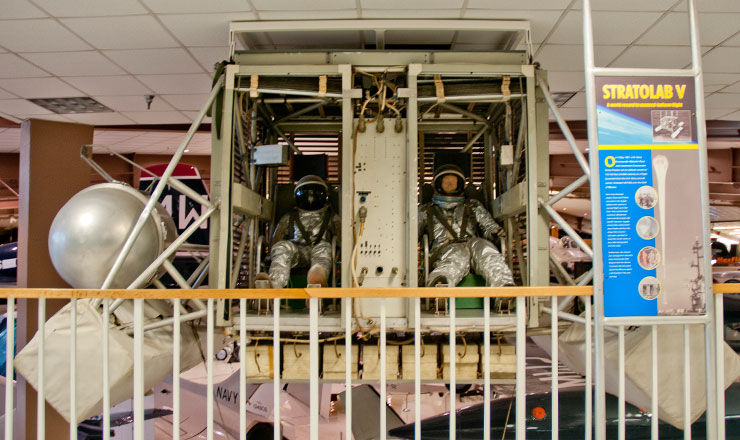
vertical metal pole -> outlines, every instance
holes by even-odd
[[[76,373],[77,355],[77,299],[70,299],[70,356],[69,360],[70,376],[69,390],[70,394],[70,415],[69,432],[70,440],[77,440],[77,425],[76,421],[77,417],[77,404],[76,393],[77,377]]]
[[[683,348],[684,352],[683,365],[684,370],[683,379],[684,401],[683,409],[684,423],[683,427],[684,433],[684,440],[691,440],[691,416],[690,418],[691,405],[690,401],[691,397],[691,389],[690,344],[690,325],[684,324],[683,328],[684,346]]]
[[[310,412],[310,440],[319,440],[319,354],[318,331],[318,298],[312,296],[309,300],[309,320],[310,368],[310,404],[309,408]]]
[[[6,379],[5,396],[5,406],[6,410],[4,431],[5,439],[13,439],[14,424],[13,399],[13,389],[12,382],[14,373],[13,369],[14,365],[15,319],[15,298],[9,297],[7,300],[7,306],[6,349],[6,364],[5,375]]]
[[[45,405],[46,401],[45,396],[45,332],[46,310],[46,299],[41,297],[38,301],[38,322],[37,324],[39,340],[37,366],[38,375],[37,394],[37,415],[36,413],[37,423],[36,427],[37,433],[37,440],[41,440],[45,439]],[[13,382],[6,377],[6,386]],[[6,413],[6,420],[8,418]]]
[[[173,306],[173,359],[172,378],[173,382],[172,405],[172,418],[173,422],[172,433],[174,440],[179,440],[180,436],[180,391],[181,347],[181,325],[180,321],[181,309],[181,304],[179,299],[175,299]]]
[[[713,434],[715,431],[717,438],[725,439],[725,413],[724,362],[715,362],[715,373],[716,383],[710,383],[711,372],[706,374],[708,386],[716,386],[715,396],[716,394],[716,431],[713,429]],[[717,359],[724,359],[724,355],[723,351],[724,345],[723,301],[723,294],[713,295],[715,303],[714,312],[715,313],[714,320],[715,324],[714,329],[715,334],[714,337]],[[705,350],[705,352],[705,356],[712,355]],[[709,333],[707,326],[704,332]],[[711,333],[706,338],[712,338]],[[709,298],[708,303],[713,299]],[[706,432],[709,434],[709,427]]]
[[[421,360],[421,329],[420,317],[421,311],[421,299],[417,297],[414,300],[414,342],[415,346],[414,377],[414,409],[415,413],[414,422],[414,436],[415,440],[421,440],[421,404],[420,400],[421,396]]]
[[[281,401],[280,397],[281,393],[280,360],[281,339],[280,324],[280,299],[276,297],[273,301],[273,404],[274,440],[281,440]]]
[[[111,300],[107,298],[103,300],[103,339],[102,343],[103,371],[103,418],[102,422],[103,430],[103,440],[110,440],[110,408],[111,404],[110,399],[110,341],[109,337],[110,319],[110,308]]]
[[[712,295],[711,257],[709,249],[710,235],[708,174],[707,153],[707,141],[702,60],[702,50],[699,37],[699,24],[694,0],[687,0],[687,5],[689,16],[691,55],[692,53],[692,68],[694,76],[697,134],[699,153],[700,184],[702,207],[703,255],[705,290],[707,296]],[[707,438],[724,438],[724,368],[722,352],[723,342],[721,343],[712,336],[716,326],[718,332],[723,330],[721,318],[716,320],[714,307],[716,302],[710,298],[706,299],[707,314],[710,318],[715,315],[715,320],[710,319],[705,328],[705,360],[707,372],[714,371],[714,375],[707,373],[706,378],[707,407],[706,416]]]
[[[239,439],[246,439],[247,430],[246,407],[246,377],[247,373],[246,366],[246,340],[247,338],[246,323],[247,303],[245,298],[240,298],[239,303],[240,316],[239,317],[239,359],[240,363],[239,388]]]
[[[347,237],[353,237],[353,224],[355,212],[353,212],[354,184],[353,142],[354,126],[352,102],[352,69],[350,65],[339,65],[338,69],[342,77],[342,139],[341,154],[342,190],[341,194],[342,218],[342,231],[341,236],[346,238],[341,243],[341,255],[348,256],[352,254],[354,242]],[[341,286],[351,286],[351,259],[346,257],[341,260]]]
[[[449,381],[450,387],[449,394],[449,440],[455,440],[456,436],[456,361],[457,357],[456,348],[456,300],[453,296],[448,298],[449,330]]]
[[[593,372],[592,363],[593,359],[592,346],[593,342],[592,325],[593,320],[591,298],[584,295],[582,298],[585,310],[585,388],[585,407],[584,440],[591,440],[593,435]]]
[[[134,423],[134,440],[144,440],[145,436],[144,415],[144,378],[143,345],[143,333],[144,320],[143,307],[144,299],[134,299]]]
[[[597,440],[605,440],[606,433],[604,347],[604,340],[603,319],[604,315],[603,302],[603,279],[602,246],[600,231],[601,225],[599,176],[598,169],[598,146],[595,84],[593,72],[594,67],[593,33],[590,0],[583,0],[583,32],[586,100],[588,137],[590,150],[589,161],[591,172],[590,190],[591,198],[592,229],[598,232],[592,236],[594,283],[594,296],[595,398],[595,436]]]
[[[380,440],[385,440],[387,432],[386,407],[387,383],[386,372],[386,361],[387,357],[386,348],[386,298],[380,298],[380,330],[379,363],[380,379],[379,386],[380,390],[379,415],[379,425]]]
[[[483,428],[483,440],[490,440],[491,436],[491,431],[490,402],[491,398],[490,393],[490,335],[490,298],[486,296],[483,300],[484,335],[483,377],[484,383],[484,393],[483,397],[484,401]]]
[[[559,435],[559,373],[558,369],[559,365],[558,326],[558,297],[554,296],[551,299],[551,310],[553,311],[550,316],[551,318],[551,417],[552,427],[551,440],[557,440]]]
[[[625,337],[624,326],[620,325],[618,328],[618,440],[625,440],[625,389]]]
[[[206,429],[207,440],[213,440],[214,436],[214,347],[214,299],[210,298],[207,301],[207,317],[206,319],[207,325],[206,361],[207,369],[206,407],[207,426]]]
[[[516,302],[516,381],[515,387],[516,399],[516,440],[524,440],[526,433],[526,333],[526,310],[525,297],[518,296]]]
[[[354,360],[352,354],[352,315],[351,311],[353,310],[352,298],[344,298],[345,306],[345,357],[345,436],[344,438],[348,440],[352,438],[352,373],[353,369],[352,367]]]
[[[652,325],[651,328],[651,395],[651,439],[656,440],[658,439],[659,420],[658,393],[658,349],[657,345],[658,341],[658,329],[657,325]]]

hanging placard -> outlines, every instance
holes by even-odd
[[[606,317],[633,316],[696,315],[705,313],[706,296],[704,278],[702,215],[699,157],[696,126],[694,77],[595,77],[596,89],[602,247],[604,274],[604,311]]]

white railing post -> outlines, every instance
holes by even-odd
[[[309,407],[310,417],[310,440],[320,440],[319,433],[319,367],[320,369],[319,360],[318,323],[319,318],[318,309],[318,303],[319,299],[312,296],[309,300],[309,328],[310,360],[310,376],[309,385],[310,403]]]
[[[345,439],[352,439],[352,369],[353,360],[352,351],[352,321],[353,299],[349,297],[344,299],[345,303],[345,320],[344,324],[345,328],[345,412]]]
[[[515,353],[516,359],[516,406],[515,410],[516,418],[516,440],[524,440],[526,435],[526,337],[526,310],[525,297],[518,296],[516,302],[516,349]]]
[[[456,361],[457,357],[456,348],[456,299],[453,297],[448,297],[449,331],[449,381],[450,387],[449,394],[449,440],[455,440],[456,436]]]
[[[144,385],[143,338],[143,323],[144,319],[143,310],[144,299],[135,299],[134,304],[134,394],[134,440],[144,440],[145,436],[144,429]]]
[[[36,420],[37,440],[41,440],[45,439],[45,406],[46,402],[45,395],[45,332],[46,310],[46,299],[41,297],[38,301],[38,325],[37,323],[39,341],[38,354],[38,364],[37,368],[38,372],[37,399],[37,409]]]
[[[173,422],[172,435],[173,440],[179,440],[180,436],[180,379],[181,347],[181,339],[180,316],[181,314],[180,299],[174,301],[173,308],[173,359],[172,378],[173,382],[172,403],[172,418]]]
[[[239,320],[239,360],[240,364],[239,389],[239,439],[246,439],[247,430],[246,405],[246,341],[247,337],[246,324],[247,305],[245,298],[241,298],[239,304],[239,309],[240,313]]]
[[[558,440],[559,432],[559,375],[558,366],[559,362],[558,343],[558,315],[556,311],[558,310],[558,297],[554,296],[551,299],[551,308],[553,311],[550,316],[551,320],[551,420],[552,428],[551,436],[552,440]]]
[[[483,440],[490,440],[491,436],[491,431],[490,403],[491,398],[490,393],[490,322],[490,297],[483,298],[484,340],[483,372],[484,390],[483,401],[484,406],[483,423]]]
[[[76,373],[77,355],[77,299],[74,298],[70,300],[70,347],[69,357],[70,379],[69,387],[70,397],[70,411],[69,434],[70,440],[77,440],[77,425],[76,421],[77,417],[76,399],[77,377]]]
[[[6,439],[12,439],[14,431],[14,409],[13,401],[14,397],[13,390],[13,381],[15,329],[15,298],[9,297],[7,301],[6,336],[6,361],[5,376],[6,380],[5,393],[5,422],[4,431]]]
[[[111,300],[107,298],[103,300],[103,332],[102,351],[103,385],[103,418],[102,422],[103,434],[103,440],[110,440],[110,408],[111,404],[110,399],[110,365],[109,361],[110,347],[109,331],[110,325],[110,308]]]
[[[387,387],[386,368],[386,360],[387,356],[386,349],[386,298],[380,298],[380,313],[379,356],[380,366],[379,364],[380,380],[379,385],[380,391],[379,414],[379,435],[380,440],[385,440],[387,435],[386,404]]]
[[[274,428],[273,430],[274,440],[281,440],[281,401],[280,396],[281,392],[280,361],[281,338],[280,325],[280,298],[273,299],[273,404],[273,424]]]
[[[215,321],[214,308],[214,299],[210,298],[207,301],[207,313],[206,317],[207,327],[206,357],[207,373],[206,402],[206,434],[207,440],[214,440],[214,332]]]

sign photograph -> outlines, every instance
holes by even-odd
[[[706,293],[704,286],[703,238],[699,154],[696,125],[694,79],[687,77],[596,77],[599,173],[600,181],[604,277],[604,309],[606,317],[641,316],[696,315],[705,314]]]

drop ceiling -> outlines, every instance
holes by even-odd
[[[585,119],[580,0],[312,0],[74,0],[3,0],[0,10],[0,117],[15,121],[32,118],[84,123],[98,126],[141,125],[144,134],[147,125],[187,124],[195,117],[209,90],[212,65],[228,56],[228,23],[237,20],[376,19],[395,18],[526,19],[531,22],[535,59],[548,71],[552,92],[576,93],[561,109],[566,120]],[[688,30],[685,0],[592,0],[597,65],[605,66],[684,67],[689,63]],[[697,0],[703,51],[708,119],[740,120],[740,0]],[[58,115],[32,103],[27,99],[90,96],[114,112]],[[145,99],[146,95],[156,95],[149,110]]]

